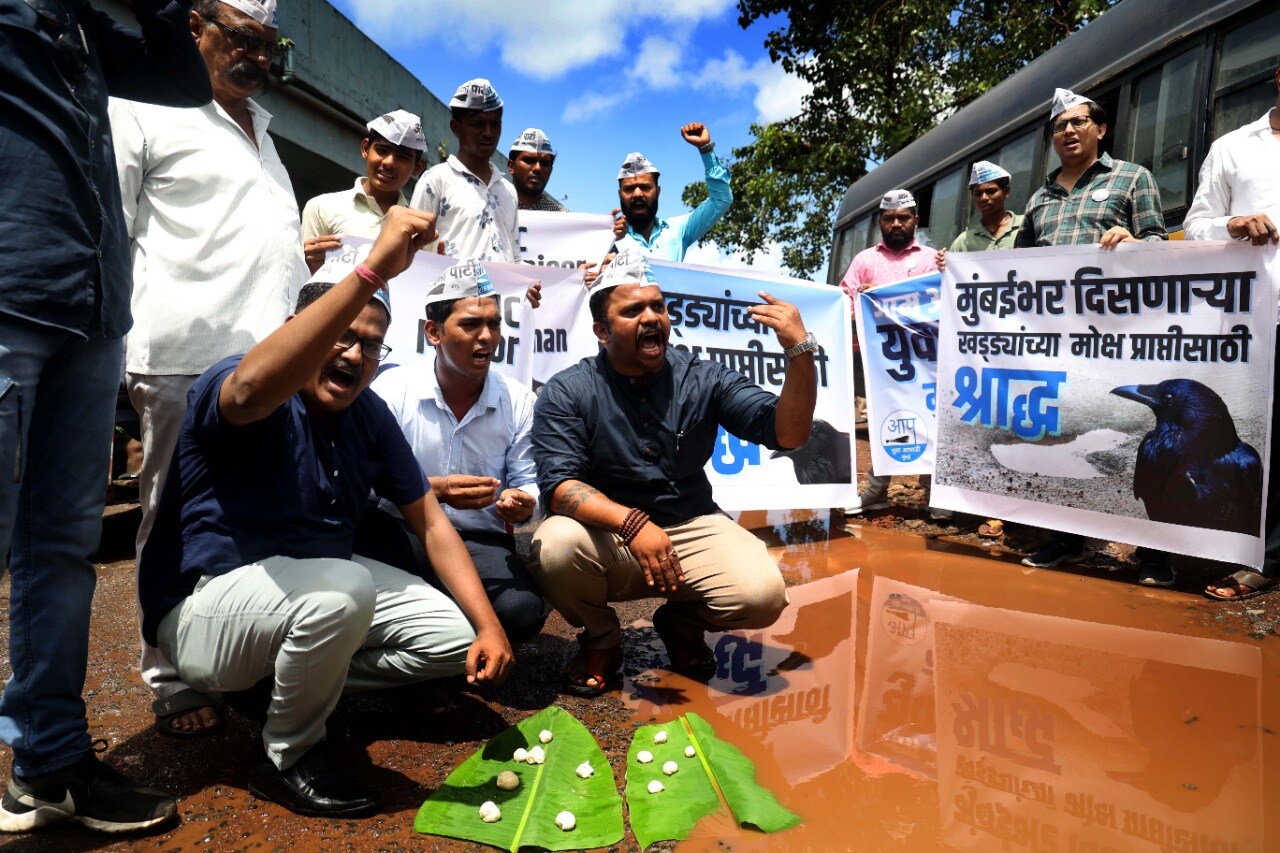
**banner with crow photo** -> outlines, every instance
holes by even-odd
[[[857,331],[866,382],[868,433],[873,471],[880,476],[923,474],[933,473],[936,444],[937,334],[941,301],[940,274],[935,273],[859,292]]]
[[[954,253],[948,256],[939,334],[938,445],[932,501],[942,507],[1166,551],[1259,567],[1270,428],[1276,310],[1275,250],[1233,243],[1127,243],[1107,252],[1096,246],[1055,247],[1013,252]]]

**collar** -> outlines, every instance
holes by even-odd
[[[1273,108],[1263,114],[1263,116],[1249,126],[1250,130],[1263,134],[1270,135],[1272,130],[1271,125],[1272,116],[1275,115],[1280,119],[1280,112]]]
[[[612,364],[605,349],[601,346],[597,356],[597,361],[608,380],[612,383],[629,390],[637,392],[649,388],[672,370],[672,348],[669,341],[664,357],[664,364],[662,370],[657,374],[651,377],[632,377],[624,375],[617,371]]]
[[[246,106],[250,113],[252,123],[254,130],[254,141],[260,150],[268,126],[274,115],[261,107],[257,102],[251,98],[246,100]],[[215,113],[236,128],[240,129],[239,125],[221,105],[215,101],[210,101],[210,106],[214,109]]]
[[[355,179],[353,189],[353,193],[356,200],[366,200],[370,207],[371,207],[381,214],[381,208],[376,199],[369,193],[365,192],[363,185],[364,177],[360,176]],[[397,204],[403,206],[408,206],[408,203],[402,191],[398,193]]]
[[[1105,150],[1099,158],[1082,173],[1075,186],[1079,187],[1082,183],[1091,180],[1096,170],[1110,172],[1114,167],[1115,161]],[[1062,169],[1061,165],[1050,173],[1046,179],[1045,186],[1050,187],[1057,186],[1056,179]]]
[[[992,234],[985,228],[979,216],[968,229],[969,233],[984,235],[990,239]],[[1006,214],[1010,215],[1009,226],[1009,231],[1019,227],[1023,218],[1021,214],[1006,210]]]
[[[655,217],[654,224],[650,237],[647,241],[639,232],[634,231],[628,222],[626,235],[633,238],[642,245],[650,246],[660,233],[668,228],[668,219],[661,217]]]
[[[420,378],[415,394],[420,400],[433,402],[442,410],[451,411],[439,383],[435,369],[435,353],[433,349],[430,359],[422,359],[419,363],[425,371]],[[484,409],[492,410],[498,408],[498,389],[492,367],[487,375],[480,395],[471,410]]]
[[[912,242],[901,251],[896,251],[889,248],[883,239],[877,244],[875,248],[893,258],[900,258],[914,251],[924,249],[923,245],[919,243],[919,239],[913,236]]]
[[[457,173],[464,178],[468,178],[487,187],[499,182],[502,178],[497,167],[491,164],[491,178],[487,185],[476,175],[455,155],[451,154],[445,162]]]

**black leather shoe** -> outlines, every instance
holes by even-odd
[[[320,749],[312,747],[291,767],[284,771],[278,770],[268,758],[250,770],[249,791],[258,798],[274,802],[300,815],[323,817],[357,817],[371,814],[377,808],[377,799],[329,762]]]

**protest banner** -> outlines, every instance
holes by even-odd
[[[935,273],[865,290],[858,294],[859,313],[857,331],[864,371],[872,470],[882,476],[933,473],[936,444],[936,396],[938,319],[941,301],[940,274]]]
[[[519,216],[519,234],[520,262],[541,267],[575,268],[584,263],[594,265],[599,263],[613,242],[612,218],[605,214],[593,214],[521,210]]]
[[[1274,265],[1275,251],[1218,243],[1123,243],[1115,252],[1087,246],[950,254],[943,284],[938,373],[938,445],[932,503],[946,508],[1174,552],[1260,567],[1263,549],[1261,533],[1269,445],[1276,289],[1266,263]]]

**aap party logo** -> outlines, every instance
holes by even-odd
[[[880,430],[880,440],[884,450],[893,460],[902,463],[912,462],[920,458],[928,448],[929,438],[926,420],[915,412],[900,409],[893,412],[883,421]]]

